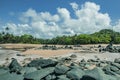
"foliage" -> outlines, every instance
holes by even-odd
[[[50,39],[42,39],[33,37],[32,35],[26,34],[20,36],[16,36],[12,34],[11,35],[8,31],[9,31],[9,28],[4,29],[6,30],[6,32],[1,32],[0,35],[0,43],[24,43],[39,44],[58,44],[69,45],[84,44],[91,44],[106,43],[110,43],[108,42],[112,41],[116,44],[119,44],[120,42],[120,33],[118,32],[116,32],[112,30],[108,29],[104,29],[98,32],[96,32],[92,34],[82,34],[76,35],[76,34],[72,36],[60,36],[62,37],[58,36],[57,37]]]

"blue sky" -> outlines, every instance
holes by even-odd
[[[30,19],[28,24],[28,22],[21,21],[21,18],[19,17],[26,18],[26,17],[26,16],[22,14],[24,14],[30,11],[30,12],[34,12],[38,15],[42,13],[48,12],[51,16],[58,15],[59,18],[61,19],[60,15],[62,15],[61,11],[65,11],[60,9],[65,8],[70,14],[70,19],[75,20],[73,19],[78,18],[77,14],[75,14],[75,10],[74,10],[72,5],[69,4],[71,3],[75,3],[79,6],[79,10],[81,10],[83,4],[85,7],[85,3],[88,2],[93,3],[97,6],[98,4],[100,7],[100,9],[95,12],[97,12],[106,16],[107,17],[105,14],[107,13],[109,18],[110,18],[110,22],[109,25],[112,26],[111,24],[116,24],[114,25],[118,27],[116,28],[119,28],[118,23],[119,25],[120,13],[120,4],[119,6],[120,0],[88,0],[0,0],[0,26],[4,26],[2,27],[9,26],[11,27],[10,23],[11,24],[15,24],[16,26],[15,28],[19,28],[21,24],[22,26],[25,25],[26,25],[30,27],[35,28],[31,23],[36,21],[33,20],[33,15],[32,17],[31,16],[30,14],[29,19],[31,18],[32,18],[32,20],[31,22]],[[73,30],[75,31],[71,31],[72,27],[68,25],[64,25],[69,27],[65,28],[62,28],[67,30],[64,32],[59,32],[58,30],[58,35],[65,35],[69,35],[77,33],[92,33],[89,31],[84,32]],[[28,29],[28,32],[33,35],[33,33],[37,35],[34,35],[34,36],[46,38],[57,36],[57,35],[53,35],[54,31],[52,33],[52,30],[49,32],[53,34],[47,34],[51,36],[42,35],[42,33],[34,33],[37,31],[29,31],[32,29]],[[57,22],[49,20],[47,22],[44,18],[45,25],[46,24],[48,25],[44,27],[51,26],[47,24],[54,22],[58,27],[59,29],[60,24],[61,24],[65,23],[64,19],[62,22]],[[26,33],[24,29],[23,31],[21,31],[22,34]],[[39,21],[40,24],[41,20],[38,20],[37,20],[37,22]],[[21,33],[16,33],[15,31],[15,34],[19,34]],[[91,6],[93,5],[89,4],[87,4]],[[43,32],[45,31],[43,28]],[[59,11],[58,9],[59,7]],[[81,15],[80,13],[79,15]],[[97,23],[99,23],[98,21]],[[80,26],[79,28],[81,28]],[[18,29],[14,29],[16,30]],[[21,28],[20,30],[22,30]],[[84,28],[83,30],[85,30]],[[91,10],[92,12],[92,9]],[[28,15],[27,17],[28,18]],[[35,16],[34,17],[35,19]],[[27,28],[26,29],[27,31]]]
[[[75,2],[81,5],[82,4],[86,2],[87,1],[95,2],[95,3],[100,5],[101,6],[101,10],[99,11],[104,12],[105,12],[109,13],[110,17],[115,20],[120,18],[120,3],[119,5],[120,1],[120,0],[114,0],[116,1],[112,0],[0,0],[0,19],[1,17],[3,21],[10,21],[11,19],[12,18],[16,18],[12,16],[11,18],[10,13],[11,13],[13,12],[18,14],[16,15],[17,17],[19,13],[25,11],[30,8],[36,9],[35,10],[40,12],[41,11],[48,11],[54,14],[55,12],[56,14],[56,8],[59,7],[63,7],[67,8],[71,11],[72,11],[71,8],[72,7],[68,4],[71,2]],[[73,14],[72,16],[74,16]],[[16,19],[12,19],[14,20]]]

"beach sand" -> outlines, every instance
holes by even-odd
[[[99,53],[98,51],[94,52],[89,52],[91,53],[87,52],[85,53],[84,51],[80,50],[65,49],[55,50],[46,50],[36,49],[38,48],[42,46],[43,45],[35,44],[0,44],[0,46],[5,48],[5,49],[1,49],[0,52],[0,65],[6,64],[4,65],[6,65],[10,63],[11,62],[11,58],[16,58],[20,64],[27,63],[34,59],[42,57],[45,58],[61,57],[68,57],[73,54],[75,54],[77,56],[76,61],[78,61],[82,59],[95,59],[97,57],[101,59],[102,60],[108,60],[112,61],[116,58],[120,58],[120,53],[111,53],[107,52],[103,53]],[[95,46],[93,47],[97,47],[98,45],[98,44],[96,45],[81,45],[83,46],[82,49],[86,49]],[[14,48],[29,48],[25,51],[20,51],[10,50]],[[19,56],[16,54],[19,54],[23,56]],[[59,47],[64,45],[58,45]],[[7,49],[8,47],[8,50],[5,50]]]

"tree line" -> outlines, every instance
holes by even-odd
[[[68,36],[62,35],[64,36],[58,36],[54,38],[50,39],[46,39],[38,38],[33,37],[32,35],[26,34],[20,36],[16,36],[12,34],[11,34],[8,32],[9,28],[7,28],[6,27],[5,32],[1,32],[0,35],[0,43],[24,43],[39,44],[57,44],[70,45],[85,44],[103,44],[103,43],[107,44],[112,40],[115,40],[113,41],[115,45],[116,44],[119,44],[120,42],[120,33],[118,32],[116,32],[110,29],[105,29],[101,30],[98,32],[96,32],[92,34],[80,34],[78,35],[76,34],[72,36]]]

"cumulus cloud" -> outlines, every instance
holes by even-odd
[[[9,27],[10,31],[9,29],[9,33],[11,33],[15,35],[29,34],[31,33],[32,29],[28,24],[16,24],[12,23],[8,23],[4,26],[3,27],[4,30],[6,27]]]
[[[84,2],[86,3],[80,6],[79,4],[78,4],[74,2],[69,4],[71,5],[71,6],[74,11],[74,16],[75,14],[76,18],[71,17],[70,12],[67,8],[62,8],[58,7],[57,10],[56,14],[52,14],[49,12],[38,12],[35,10],[31,8],[27,10],[28,11],[22,13],[19,19],[20,19],[23,24],[20,24],[8,23],[5,25],[9,27],[13,30],[14,34],[23,34],[27,33],[31,34],[36,37],[43,38],[51,38],[56,36],[65,35],[71,35],[85,33],[93,33],[102,29],[110,28],[112,27],[111,22],[111,20],[108,13],[101,13],[100,10],[100,5],[98,5],[92,2]],[[113,27],[120,28],[120,19],[117,24]]]
[[[113,27],[113,31],[114,30],[118,32],[120,32],[120,18]]]

